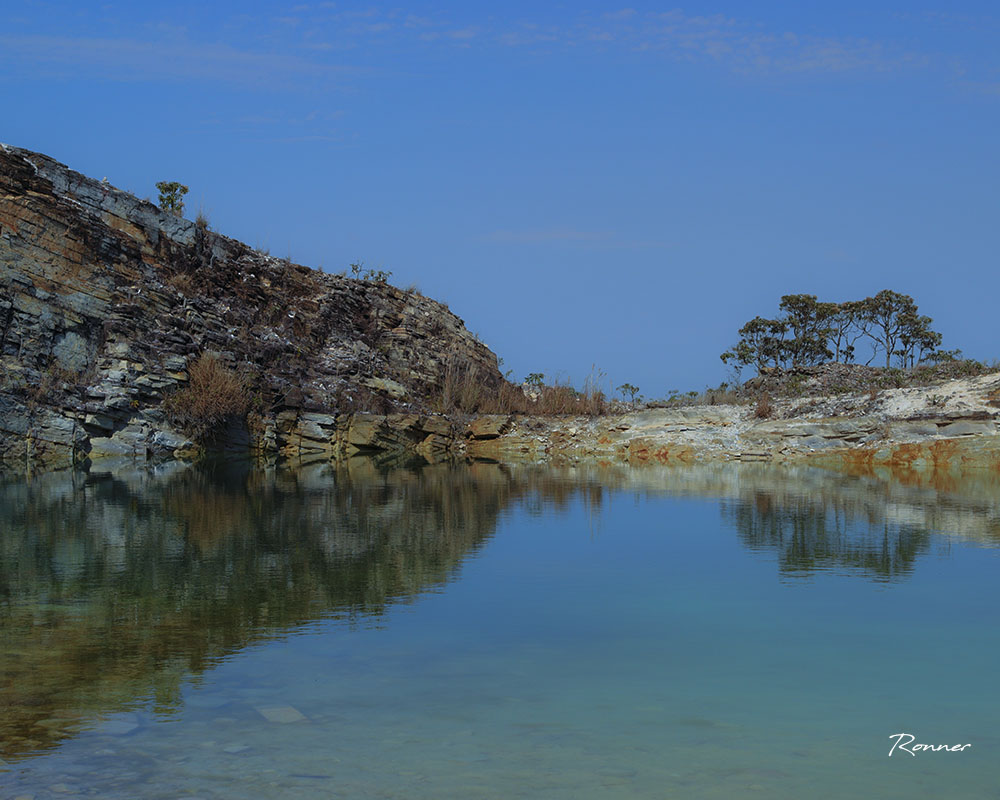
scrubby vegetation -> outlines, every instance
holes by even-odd
[[[365,268],[363,262],[358,261],[350,265],[351,274],[355,279],[369,281],[381,284],[387,284],[390,277],[393,275],[392,271],[385,270],[381,268],[369,269],[371,268]]]
[[[582,390],[578,390],[567,383],[546,384],[542,373],[532,373],[521,387],[504,380],[495,387],[485,384],[475,370],[465,365],[457,364],[448,368],[436,410],[443,413],[516,414],[547,416],[569,415],[582,416],[599,416],[609,412],[610,406],[604,392],[598,388],[600,376],[592,374],[584,383]]]
[[[634,404],[637,398],[641,399],[639,386],[629,383],[623,383],[617,387],[616,391],[622,394],[622,399]]]
[[[752,396],[761,391],[769,391],[776,396],[791,398],[808,396],[850,394],[875,394],[888,389],[928,386],[948,380],[971,377],[996,371],[996,366],[989,366],[974,360],[959,359],[936,364],[925,364],[907,368],[895,367],[886,368],[852,364],[829,363],[810,367],[774,371],[760,375],[741,386],[741,393]]]
[[[204,353],[188,369],[188,385],[168,398],[164,406],[173,423],[197,441],[203,441],[222,430],[228,422],[246,417],[252,406],[251,381],[223,365],[214,354]]]
[[[183,216],[184,207],[183,196],[188,193],[189,187],[175,181],[161,181],[155,184],[159,192],[159,204],[160,208],[178,216]]]
[[[743,383],[723,383],[719,387],[683,393],[673,390],[665,398],[648,402],[645,406],[655,408],[728,404],[753,405],[756,416],[763,416],[760,412],[767,409],[767,416],[772,415],[774,400],[783,399],[810,398],[835,395],[868,395],[873,401],[883,390],[928,386],[955,379],[972,377],[999,371],[1000,366],[996,363],[989,365],[973,360],[955,359],[936,364],[925,364],[907,368],[895,367],[888,368],[831,362],[817,365],[770,369]],[[996,404],[1000,406],[1000,392]]]
[[[757,399],[754,411],[754,416],[760,419],[765,419],[769,418],[773,415],[774,411],[770,396],[767,392],[761,392]]]

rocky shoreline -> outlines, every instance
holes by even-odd
[[[771,417],[759,419],[751,405],[688,406],[669,409],[647,409],[604,418],[564,420],[514,419],[493,423],[500,434],[487,441],[470,441],[470,451],[476,455],[504,458],[520,454],[541,457],[582,458],[633,463],[681,461],[796,461],[806,459],[836,463],[943,463],[953,458],[996,466],[995,453],[1000,452],[998,393],[1000,389],[1000,373],[948,381],[935,386],[886,390],[874,396],[848,395],[775,401]]]
[[[477,387],[521,391],[504,383],[496,357],[447,307],[416,292],[392,287],[380,276],[331,275],[274,257],[210,230],[205,220],[190,222],[37,153],[0,144],[0,472],[39,471],[114,457],[148,464],[172,459],[193,460],[211,451],[304,461],[338,460],[361,454],[398,458],[634,464],[709,461],[803,461],[850,469],[883,464],[911,468],[996,467],[1000,461],[1000,373],[948,380],[931,386],[775,400],[763,419],[752,405],[704,405],[664,408],[619,406],[619,413],[589,418],[456,414],[447,399],[455,374]],[[207,441],[193,441],[170,411],[170,398],[188,386],[193,364],[206,355],[245,379],[252,412],[236,415]]]
[[[758,419],[751,405],[695,406],[645,409],[595,418],[569,418],[502,416],[477,417],[466,423],[440,421],[436,435],[442,453],[503,462],[529,461],[563,463],[652,464],[741,461],[804,462],[854,471],[867,467],[889,466],[898,469],[930,469],[985,468],[1000,469],[1000,409],[995,405],[1000,386],[1000,372],[925,387],[887,390],[874,397],[854,395],[775,401],[772,418]],[[359,449],[339,449],[339,455],[369,450],[391,450],[399,442],[392,432],[402,420],[370,417],[346,440]],[[308,459],[323,443],[313,438],[310,446],[286,455]],[[803,414],[804,406],[820,412]]]

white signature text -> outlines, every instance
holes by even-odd
[[[908,753],[912,756],[916,756],[917,752],[926,751],[937,752],[941,751],[950,752],[961,752],[973,745],[969,744],[960,744],[950,745],[940,744],[934,745],[928,744],[914,743],[916,739],[914,735],[907,733],[896,733],[888,738],[896,740],[892,746],[889,753],[890,758],[896,750]]]

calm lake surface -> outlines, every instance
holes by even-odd
[[[994,471],[955,476],[857,476],[759,465],[663,468],[557,468],[484,464],[393,468],[358,459],[347,466],[253,469],[240,465],[50,474],[0,485],[0,798],[323,798],[975,798],[1000,797],[1000,631],[997,624],[1000,528],[1000,476]],[[973,744],[962,752],[890,753],[891,735],[902,731],[927,744]]]

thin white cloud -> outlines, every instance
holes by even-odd
[[[615,43],[634,51],[656,53],[678,61],[706,61],[740,73],[841,73],[851,71],[885,71],[928,64],[929,57],[866,38],[822,37],[787,31],[769,31],[755,23],[720,14],[690,15],[678,9],[660,13],[639,14],[632,9],[624,9],[596,18],[582,18],[578,23],[561,28],[549,28],[542,34],[523,24],[516,29],[498,32],[495,39],[501,45],[517,47],[560,41],[569,46]]]
[[[446,18],[442,15],[422,16],[371,6],[353,8],[323,3],[297,5],[285,23],[237,15],[222,28],[254,46],[236,47],[223,43],[193,43],[183,29],[150,30],[149,39],[0,34],[0,63],[11,73],[21,68],[45,74],[83,75],[116,80],[204,80],[259,85],[291,84],[342,78],[352,70],[327,64],[327,53],[413,46],[539,50],[554,58],[562,50],[606,52],[618,50],[645,53],[651,58],[710,65],[731,72],[759,76],[881,73],[934,65],[960,75],[961,70],[941,57],[920,53],[887,42],[863,37],[821,36],[794,31],[771,29],[755,21],[721,14],[690,14],[678,9],[653,14],[625,7],[602,14],[581,13],[556,24],[542,24],[531,19],[504,20],[499,14],[484,20]]]
[[[282,83],[303,79],[334,79],[348,72],[347,68],[321,64],[292,55],[241,50],[222,43],[203,44],[173,41],[168,42],[128,39],[39,36],[0,36],[0,62],[26,65],[68,75],[95,75],[102,78],[125,81],[167,79],[221,81],[255,85]]]

